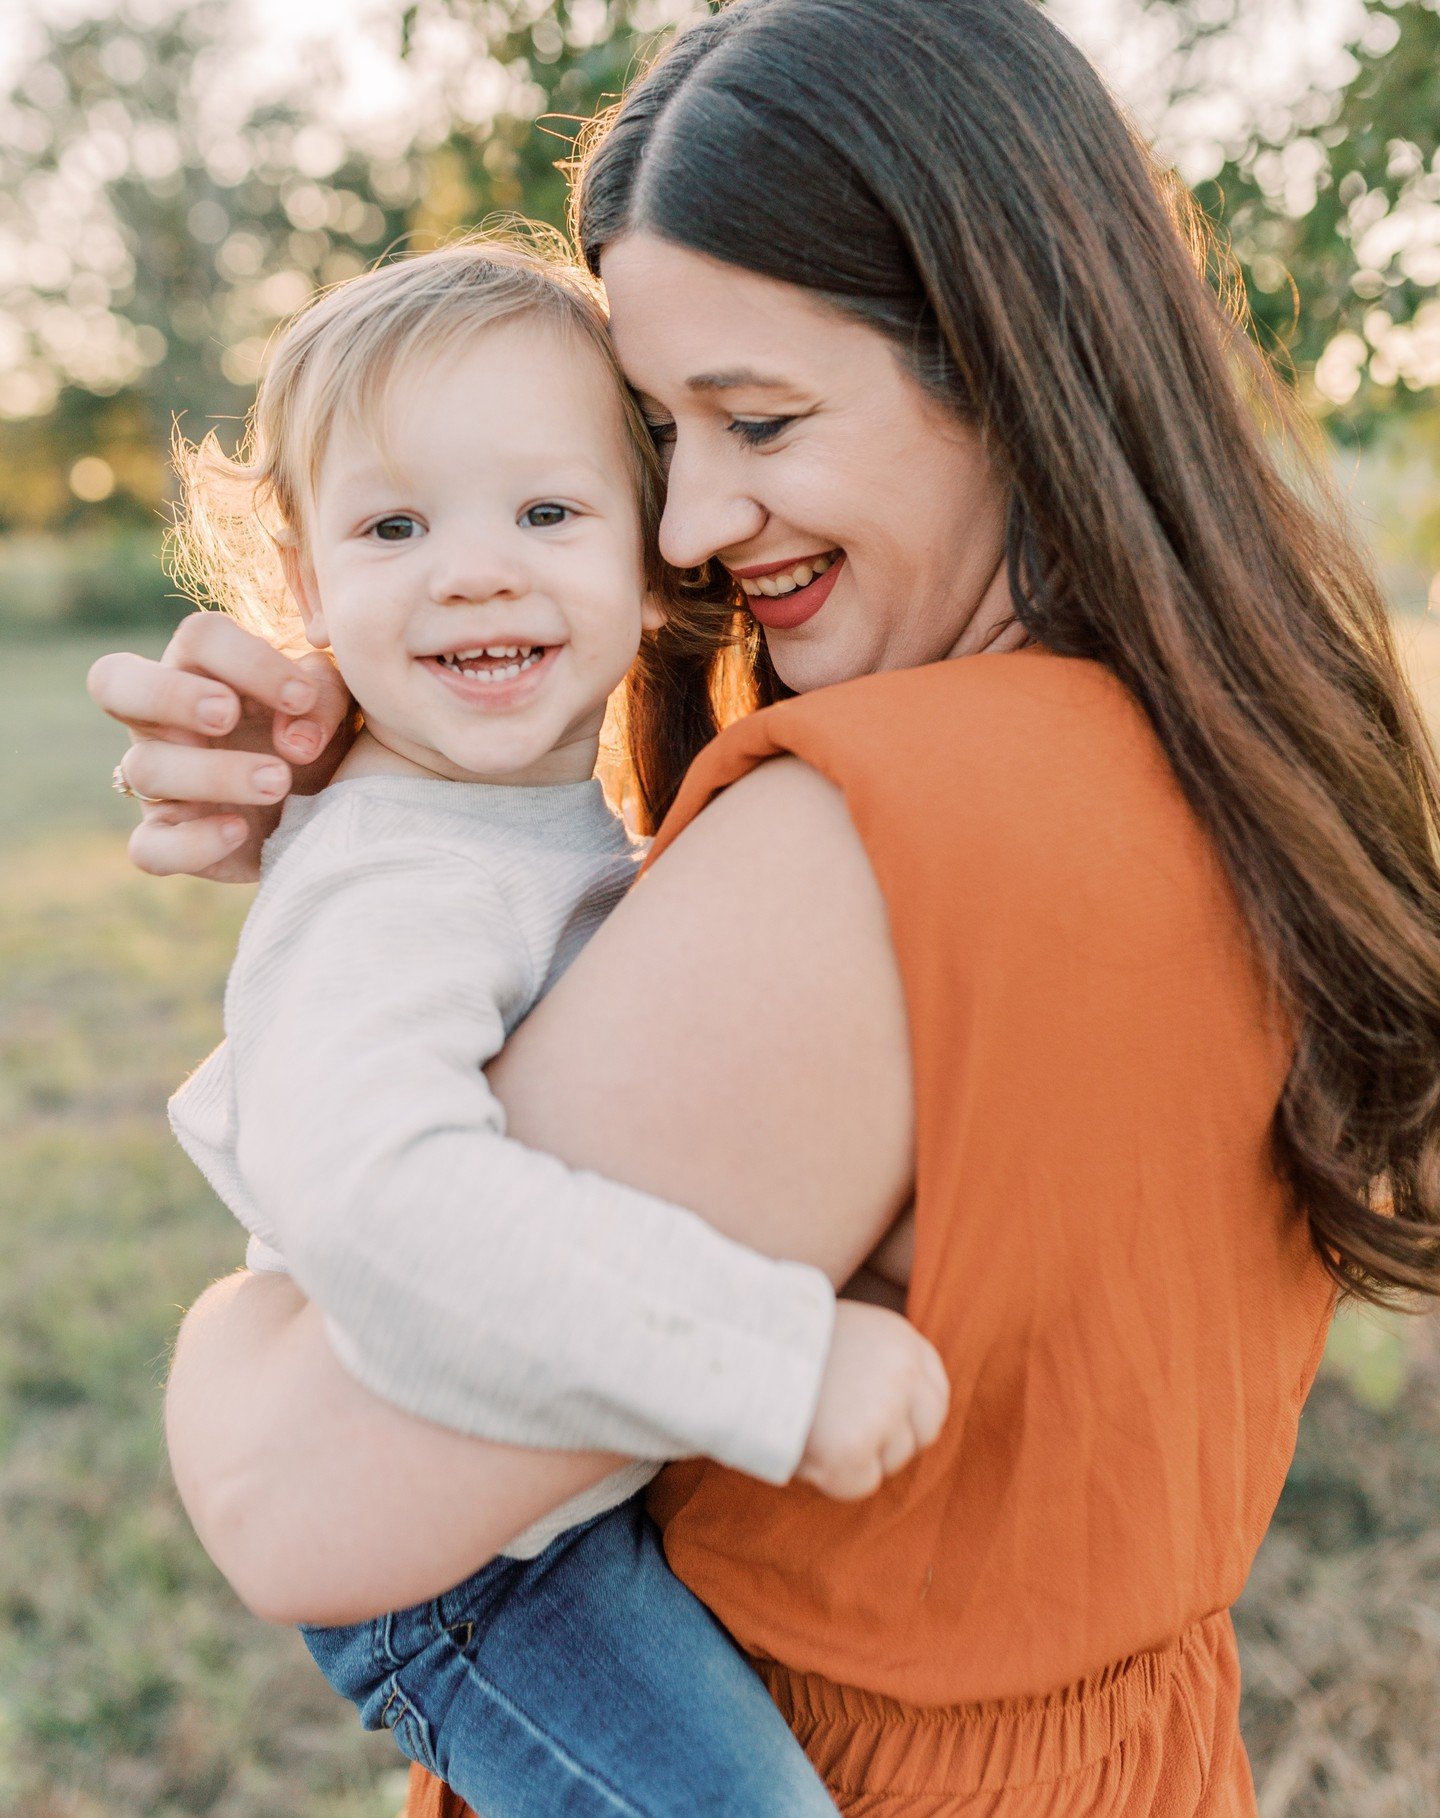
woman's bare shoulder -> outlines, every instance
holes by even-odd
[[[677,836],[556,987],[513,1037],[491,1073],[516,1137],[583,1165],[688,1206],[755,1248],[817,1262],[841,1282],[868,1253],[909,1198],[913,1168],[913,1099],[904,998],[881,893],[840,791],[796,758],[777,758],[735,782]]]

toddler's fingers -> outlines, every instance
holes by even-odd
[[[880,1463],[883,1476],[887,1478],[894,1476],[911,1462],[920,1448],[917,1431],[911,1421],[900,1424],[886,1436],[881,1446]]]
[[[949,1388],[948,1380],[939,1385],[927,1381],[920,1386],[911,1403],[911,1420],[915,1437],[921,1449],[934,1443],[943,1429],[949,1408]]]
[[[922,1338],[924,1348],[921,1360],[922,1379],[926,1393],[932,1397],[938,1397],[944,1407],[948,1407],[950,1395],[950,1382],[944,1363],[935,1347]]]
[[[871,1452],[863,1458],[853,1460],[843,1472],[836,1474],[828,1493],[836,1500],[861,1500],[873,1494],[884,1480],[885,1474],[879,1455]]]
[[[948,1373],[939,1352],[930,1341],[920,1334],[921,1341],[923,1345],[923,1367],[928,1379],[937,1385],[942,1386],[947,1394],[949,1389]]]
[[[864,1455],[803,1467],[797,1474],[797,1478],[834,1500],[859,1500],[873,1493],[884,1479],[878,1455],[872,1451]]]

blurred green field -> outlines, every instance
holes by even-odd
[[[161,1382],[179,1314],[205,1284],[241,1260],[237,1229],[170,1140],[163,1114],[165,1096],[217,1038],[221,986],[249,892],[143,878],[127,867],[123,838],[134,812],[106,787],[125,736],[88,706],[82,678],[104,642],[70,639],[47,645],[0,644],[0,1380],[0,1815],[13,1818],[392,1818],[403,1800],[404,1772],[388,1737],[368,1738],[316,1675],[297,1637],[246,1616],[193,1540],[169,1483],[160,1436]]]
[[[192,1540],[168,1481],[160,1435],[161,1379],[180,1310],[241,1255],[237,1231],[169,1139],[162,1108],[169,1090],[217,1037],[221,986],[247,894],[182,880],[150,881],[127,868],[121,835],[134,817],[105,785],[124,738],[88,707],[82,677],[103,642],[72,638],[0,649],[0,1410],[0,1818],[392,1818],[403,1797],[403,1775],[387,1738],[366,1738],[313,1672],[296,1639],[247,1617]],[[1296,1466],[1239,1615],[1247,1672],[1246,1726],[1266,1818],[1434,1818],[1440,1803],[1440,1363],[1433,1327],[1345,1319],[1304,1422]],[[1418,675],[1440,710],[1440,629],[1407,620]]]

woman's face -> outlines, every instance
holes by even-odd
[[[641,232],[631,232],[605,249],[602,267],[618,354],[668,457],[668,495],[659,540],[667,561],[686,568],[716,557],[741,580],[781,680],[797,691],[990,647],[1012,617],[1002,555],[1004,494],[976,432],[942,409],[901,365],[889,340],[797,287],[748,272]]]

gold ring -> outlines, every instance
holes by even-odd
[[[112,770],[111,787],[119,795],[137,800],[145,805],[158,805],[167,798],[148,796],[134,788],[129,782],[124,770],[124,757]]]

